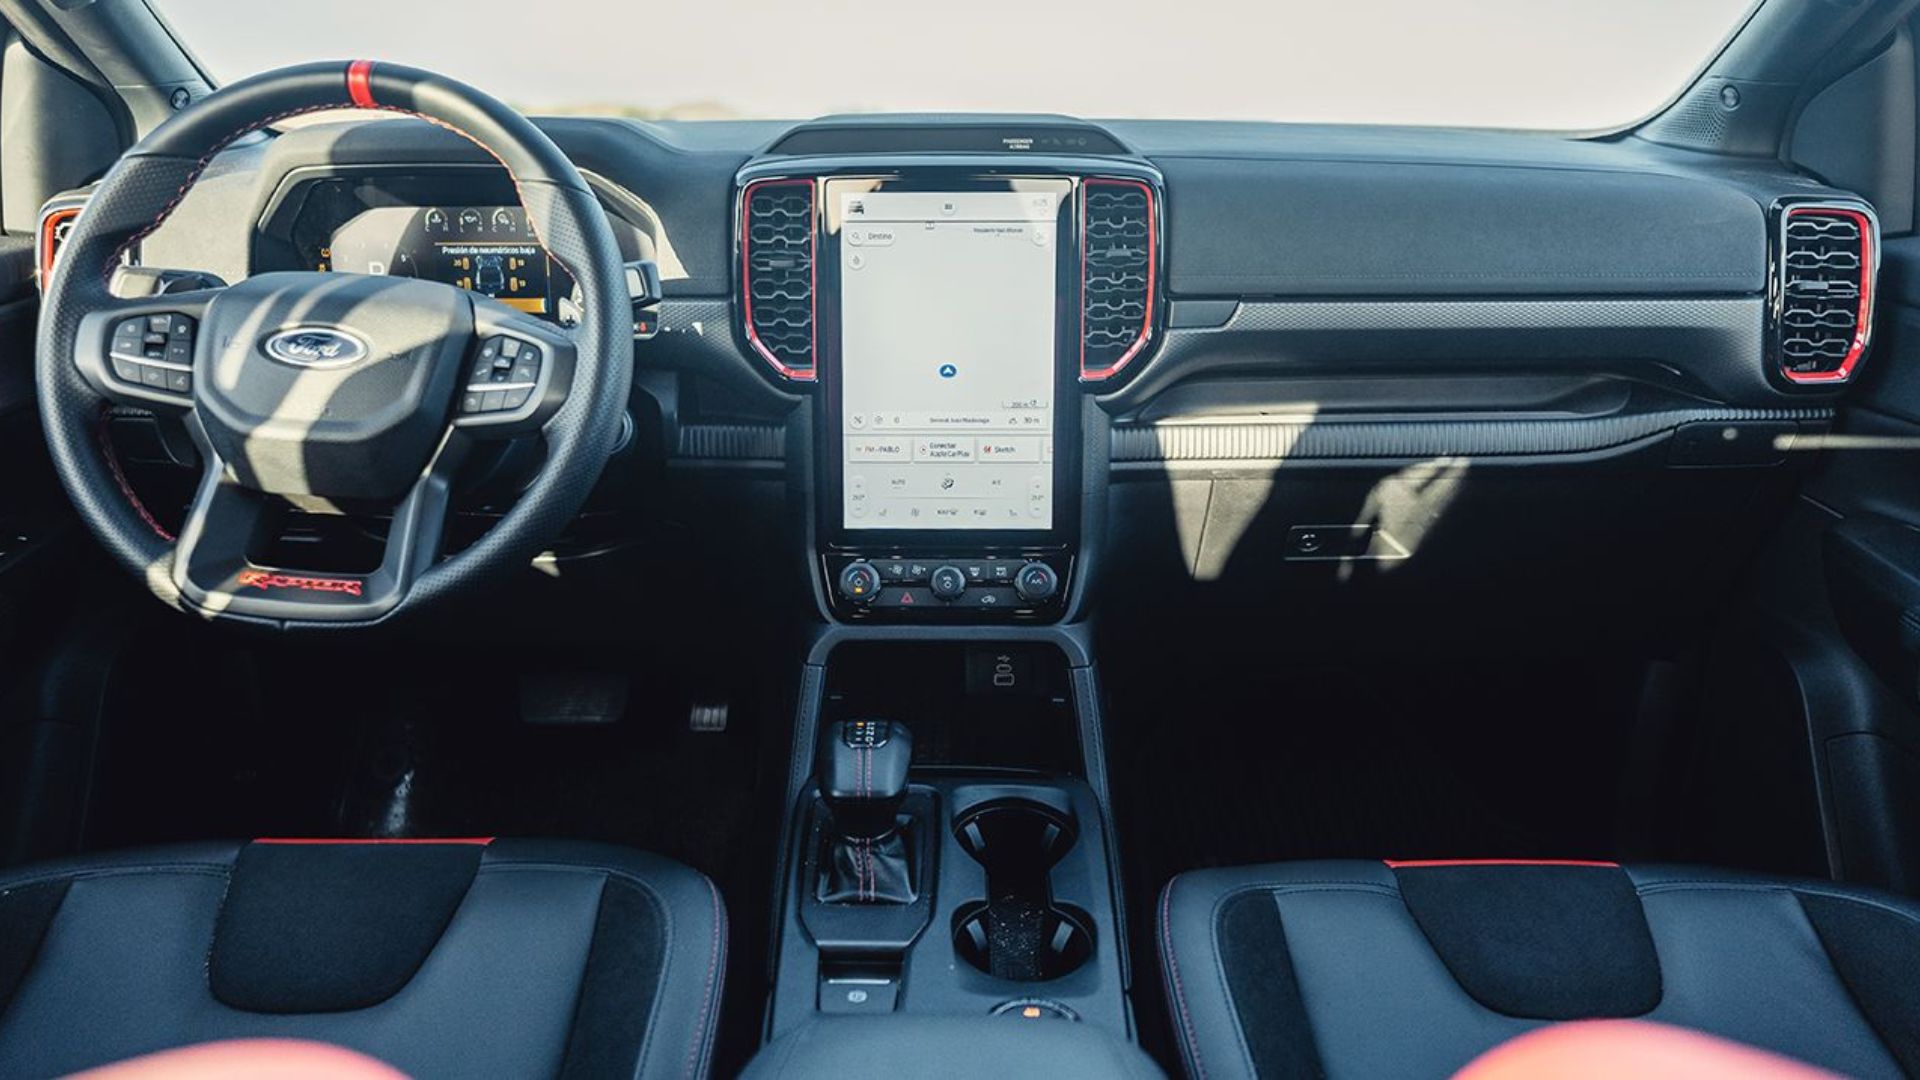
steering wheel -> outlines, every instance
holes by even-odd
[[[488,582],[527,564],[577,513],[615,447],[631,381],[631,314],[621,254],[597,200],[570,161],[539,129],[503,103],[457,81],[417,69],[361,61],[307,64],[262,74],[222,89],[153,130],[111,168],[76,221],[45,291],[35,355],[39,401],[53,463],[79,514],[113,557],[170,605],[208,617],[296,628],[367,626],[485,588]],[[403,113],[459,133],[489,153],[510,173],[539,244],[578,284],[581,315],[569,330],[465,290],[417,279],[322,273],[266,273],[224,288],[122,301],[110,287],[124,256],[168,218],[218,152],[245,135],[296,116],[337,108]],[[182,416],[205,466],[180,534],[172,537],[134,496],[106,438],[106,418],[115,404]],[[307,507],[394,506],[380,566],[369,574],[345,575],[254,562],[285,499]],[[443,559],[442,546],[454,472],[478,441],[536,434],[545,440],[545,461],[514,507],[472,546]]]

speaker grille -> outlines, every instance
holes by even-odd
[[[1780,285],[1775,342],[1782,372],[1787,379],[1801,383],[1834,383],[1849,380],[1869,339],[1876,234],[1873,219],[1861,208],[1798,204],[1787,208],[1782,216],[1777,254]]]
[[[1114,377],[1144,349],[1152,335],[1155,297],[1157,248],[1156,209],[1152,188],[1139,181],[1089,178],[1082,187],[1082,231],[1083,235],[1081,379],[1094,382]]]
[[[743,195],[741,249],[744,310],[747,337],[754,350],[787,379],[812,380],[815,376],[816,335],[814,185],[810,179],[761,181],[748,186]]]

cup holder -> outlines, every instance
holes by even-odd
[[[1073,846],[1078,836],[1071,815],[1030,800],[1010,799],[983,803],[957,815],[953,829],[962,846],[986,870],[988,898],[961,906],[954,915],[953,938],[957,953],[978,969],[1000,979],[1017,982],[1039,982],[1064,976],[1084,964],[1093,952],[1092,922],[1085,912],[1051,899],[1050,871]]]

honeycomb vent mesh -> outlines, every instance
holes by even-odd
[[[1084,261],[1082,341],[1082,375],[1103,378],[1122,367],[1141,348],[1151,328],[1154,253],[1152,196],[1144,185],[1125,181],[1087,180],[1084,193]]]
[[[813,190],[810,180],[765,182],[749,188],[746,203],[744,285],[749,297],[749,324],[752,335],[771,360],[796,374],[810,375],[815,365],[815,344]]]
[[[1790,378],[1833,378],[1856,359],[1864,340],[1862,321],[1866,311],[1862,292],[1870,287],[1871,236],[1867,217],[1858,211],[1813,207],[1790,208],[1783,225],[1780,255],[1782,291],[1779,313],[1778,348],[1783,368]]]

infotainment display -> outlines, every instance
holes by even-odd
[[[838,237],[841,526],[849,530],[920,530],[1029,531],[1050,529],[1055,512],[1054,417],[1056,406],[1061,189],[1052,185],[969,191],[888,190],[830,185]]]
[[[525,211],[519,206],[387,206],[368,209],[338,227],[323,254],[319,269],[416,277],[445,283],[486,295],[531,314],[548,315],[555,310],[554,281],[549,259],[530,226]]]

